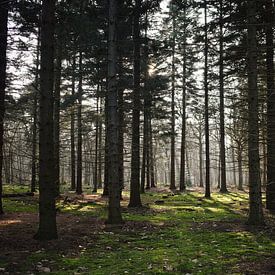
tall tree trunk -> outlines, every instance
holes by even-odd
[[[205,41],[204,55],[205,59],[204,77],[205,99],[205,158],[206,156],[205,165],[205,195],[206,199],[211,197],[210,188],[210,162],[209,141],[209,106],[208,108],[209,102],[208,80],[208,33],[207,12],[207,0],[204,0],[204,15],[205,25],[204,29]]]
[[[55,74],[54,102],[54,181],[56,188],[56,196],[59,196],[60,192],[60,100],[61,80],[62,58],[62,47],[61,42],[59,36],[57,39],[56,59]]]
[[[109,118],[108,111],[109,113],[108,106],[108,87],[106,92],[105,99],[105,141],[104,160],[104,187],[102,196],[104,197],[109,196],[109,166],[108,168],[109,162],[109,152],[108,145],[109,147],[108,136],[109,136],[108,129],[109,131],[108,122],[108,116]]]
[[[41,37],[41,59],[40,82],[40,103],[39,107],[40,113],[39,117],[40,121],[39,126],[39,228],[34,237],[35,239],[44,240],[56,239],[57,237],[56,215],[55,200],[56,190],[54,180],[54,160],[53,125],[53,95],[54,73],[54,33],[55,11],[55,1],[44,1],[42,3],[42,14]]]
[[[99,149],[98,158],[98,188],[102,189],[102,98],[100,98],[100,109],[99,130],[99,138],[98,151]]]
[[[33,112],[33,117],[32,138],[32,148],[31,175],[31,192],[35,192],[36,190],[36,176],[37,170],[36,172],[37,162],[37,130],[38,114],[37,116],[38,110],[38,101],[39,81],[39,71],[40,57],[39,59],[40,53],[40,26],[38,29],[37,43],[36,50],[36,62],[35,67],[36,65],[35,76],[34,91]]]
[[[108,47],[108,107],[108,128],[107,132],[109,136],[107,140],[108,142],[108,152],[109,156],[108,161],[108,167],[110,172],[108,176],[109,180],[109,199],[108,218],[107,222],[111,224],[122,224],[122,218],[120,206],[120,193],[119,170],[118,145],[119,141],[118,134],[118,102],[117,93],[118,89],[117,80],[117,35],[118,35],[117,24],[118,20],[117,15],[117,10],[118,4],[117,0],[109,0],[109,24]]]
[[[123,99],[124,95],[124,91],[123,87],[119,89],[118,94],[118,110],[119,130],[118,129],[119,142],[119,180],[121,188],[121,195],[124,188],[124,104]]]
[[[183,48],[183,63],[182,92],[182,124],[181,145],[181,151],[180,172],[180,191],[182,192],[186,190],[185,173],[185,166],[186,146],[186,45],[187,41],[186,36],[186,30],[187,26],[186,21],[186,2],[185,0],[184,9],[184,26],[183,33],[184,31]]]
[[[257,41],[256,26],[257,22],[256,11],[256,0],[249,0],[247,3],[248,29],[248,39],[247,43],[248,49],[247,57],[248,75],[248,138],[248,146],[249,168],[249,213],[248,222],[249,224],[258,225],[263,224],[264,220],[263,217],[261,192],[260,171],[259,142],[258,108],[258,96],[257,73]]]
[[[71,190],[74,191],[75,191],[76,187],[76,183],[75,164],[76,160],[75,155],[75,104],[73,104],[71,112],[71,126],[70,130],[71,142],[71,184]],[[76,57],[75,50],[73,54],[72,73],[71,92],[72,97],[74,98],[75,94],[75,79],[76,61]]]
[[[176,189],[175,182],[175,135],[176,137],[175,128],[175,72],[175,45],[176,47],[175,38],[175,23],[176,25],[175,18],[173,0],[171,5],[172,13],[172,29],[173,27],[172,33],[173,37],[171,38],[173,39],[172,44],[172,80],[171,78],[172,84],[172,89],[171,93],[172,98],[171,103],[171,161],[171,165],[170,170],[171,168],[170,175],[170,190],[174,190]]]
[[[237,186],[236,181],[237,183],[236,175],[236,171],[235,156],[235,151],[233,145],[232,148],[232,167],[233,171],[231,172],[233,172],[233,176],[234,186]]]
[[[223,0],[219,0],[220,4],[219,11],[220,11],[219,26],[219,72],[220,104],[219,108],[220,118],[220,153],[221,179],[220,192],[223,193],[229,192],[227,191],[226,174],[226,164],[225,143],[225,127],[224,123],[225,118],[224,109],[224,57],[223,59],[224,53],[224,45],[223,24]]]
[[[266,208],[270,210],[275,210],[275,91],[274,76],[275,78],[274,69],[274,12],[274,6],[272,0],[266,0],[266,57],[267,84],[267,175],[266,198]]]
[[[82,84],[83,80],[82,71],[82,51],[80,51],[79,56],[79,79],[78,94],[78,98],[77,119],[77,129],[78,127],[77,136],[78,136],[77,143],[77,176],[76,189],[76,193],[80,195],[83,192],[82,187],[82,95],[83,91]]]
[[[132,143],[131,166],[131,173],[130,192],[130,196],[129,207],[141,207],[142,205],[140,195],[140,104],[140,43],[140,16],[141,0],[135,0],[133,29],[134,51],[134,73],[133,102],[132,125]]]
[[[145,183],[147,178],[147,182],[146,189],[150,189],[149,177],[148,173],[149,169],[148,165],[149,163],[149,137],[148,120],[150,104],[149,101],[150,101],[149,97],[148,82],[149,75],[148,74],[148,61],[149,57],[148,44],[148,37],[147,33],[148,29],[148,15],[146,10],[145,26],[144,47],[144,64],[143,68],[144,72],[144,85],[143,94],[144,106],[143,111],[144,115],[143,134],[143,144],[142,159],[141,180],[141,193],[145,193]]]
[[[99,129],[99,89],[100,85],[98,84],[97,90],[96,101],[96,121],[95,128],[96,126],[95,141],[95,155],[94,168],[94,172],[93,189],[92,193],[97,193],[98,184],[97,179],[98,181],[98,145],[99,135],[98,137]]]
[[[0,38],[1,36],[0,43],[0,215],[3,214],[2,198],[3,180],[2,169],[3,171],[3,146],[4,126],[5,103],[6,76],[6,66],[7,62],[6,58],[7,42],[7,37],[8,27],[7,28],[8,21],[8,1],[4,0],[0,0],[0,7],[1,5],[0,14]]]
[[[199,183],[199,187],[204,187],[203,178],[203,146],[202,135],[201,131],[202,131],[200,128],[199,137],[199,171],[200,179],[199,177],[200,182]]]
[[[156,187],[155,170],[155,161],[154,156],[153,135],[152,124],[151,111],[149,114],[149,149],[149,157],[150,175],[150,181],[148,180],[149,183],[152,188]],[[150,102],[150,107],[151,105],[151,100]]]
[[[238,152],[237,154],[238,158],[237,156],[238,162],[238,173],[239,177],[238,182],[238,190],[243,190],[243,163],[242,152],[242,148],[239,144],[238,147]]]

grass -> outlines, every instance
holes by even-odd
[[[148,193],[142,196],[143,203],[147,207],[140,211],[126,209],[127,202],[123,200],[123,218],[133,226],[111,230],[103,229],[95,232],[91,231],[75,253],[50,249],[29,252],[18,270],[24,274],[40,265],[50,267],[52,274],[166,274],[246,274],[239,266],[243,262],[249,264],[272,256],[275,252],[275,242],[267,235],[261,231],[249,232],[242,226],[237,230],[216,230],[215,225],[226,224],[232,224],[237,220],[242,224],[246,218],[243,211],[247,208],[247,193],[213,194],[211,199],[203,199],[200,193],[193,192],[187,194],[163,197],[163,194],[155,193]],[[83,215],[104,218],[106,217],[106,202],[97,202],[95,203],[77,203],[66,205],[59,203],[60,212],[82,217]],[[37,210],[37,206],[28,202],[5,199],[4,204],[7,212],[32,212]],[[157,200],[164,200],[162,205],[154,204]],[[0,266],[5,267],[5,263],[0,259]],[[204,226],[210,224],[215,226]]]

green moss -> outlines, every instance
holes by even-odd
[[[247,231],[242,227],[235,231],[217,230],[213,227],[199,227],[198,224],[211,223],[220,223],[233,221],[237,219],[241,224],[246,218],[241,210],[248,207],[247,197],[246,193],[213,194],[211,199],[204,199],[201,193],[193,193],[164,197],[163,194],[149,193],[142,195],[143,203],[149,207],[139,211],[126,209],[126,202],[124,202],[123,214],[124,220],[145,223],[144,227],[131,230],[115,230],[111,232],[99,231],[96,240],[93,238],[93,246],[84,246],[80,253],[73,256],[60,251],[47,251],[30,254],[27,258],[21,272],[29,270],[35,265],[45,259],[52,262],[50,266],[53,274],[175,274],[242,274],[237,270],[238,263],[258,260],[269,256],[275,253],[275,243],[266,235]],[[106,203],[82,203],[66,205],[58,204],[62,212],[67,212],[77,215],[86,215],[106,217]],[[19,201],[5,200],[5,206],[14,211],[35,211],[36,205],[23,204]],[[158,200],[163,200],[165,204],[159,205],[154,203]],[[128,196],[128,192],[123,195]]]

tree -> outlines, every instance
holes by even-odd
[[[249,167],[249,212],[248,223],[252,225],[260,225],[264,223],[262,207],[261,188],[260,168],[259,145],[259,135],[258,114],[259,114],[258,105],[257,63],[257,39],[256,26],[257,22],[256,18],[256,0],[249,0],[247,3],[247,22],[248,26],[247,37],[247,57],[248,79],[248,145]]]
[[[117,14],[118,0],[109,0],[109,23],[108,46],[108,95],[107,99],[108,113],[107,111],[108,119],[107,129],[108,137],[107,141],[108,143],[108,160],[109,168],[108,183],[109,197],[108,218],[107,223],[112,224],[120,224],[123,222],[121,214],[120,205],[120,193],[119,170],[119,159],[118,152],[119,154],[118,145],[119,141],[118,132],[118,116],[117,79],[117,65],[116,67],[117,59],[117,20],[118,22]]]
[[[77,167],[77,176],[76,189],[76,193],[80,195],[83,192],[82,187],[82,105],[83,89],[82,84],[83,86],[83,71],[82,73],[83,67],[82,61],[83,57],[83,53],[80,49],[79,56],[79,69],[78,67],[79,73],[78,93],[78,97],[77,118]]]
[[[132,144],[131,167],[131,175],[130,196],[129,207],[141,207],[142,205],[140,195],[140,111],[141,107],[140,100],[140,24],[141,0],[135,0],[133,29],[134,51],[134,73],[133,102],[132,125]]]
[[[55,0],[50,0],[48,1],[44,0],[42,3],[41,40],[41,61],[40,84],[39,112],[39,193],[39,226],[38,231],[33,238],[40,240],[49,240],[57,238],[56,213],[55,203],[56,189],[54,178],[54,160],[53,125],[53,95],[54,73],[54,42]]]
[[[8,2],[4,0],[1,0],[0,3],[0,215],[3,214],[2,198],[3,182],[2,174],[3,162],[3,147],[4,125],[5,103],[6,76],[6,63],[7,65],[6,56],[7,44],[7,40],[8,26],[7,28],[8,20]]]
[[[266,64],[267,86],[267,175],[266,198],[266,205],[267,209],[271,210],[275,210],[275,152],[275,88],[274,79],[275,75],[274,70],[274,32],[274,6],[272,0],[266,0],[265,12],[266,24],[265,30],[266,42]]]
[[[224,38],[223,31],[224,33],[223,18],[223,14],[224,16],[223,9],[223,0],[219,0],[219,13],[220,11],[219,20],[219,74],[220,104],[219,108],[220,120],[220,157],[221,177],[220,192],[222,193],[226,193],[227,191],[226,176],[226,156],[225,151],[226,153],[225,146],[225,125],[224,119],[225,121],[224,106],[224,52]]]
[[[208,34],[207,13],[207,0],[204,0],[204,34],[205,38],[204,55],[205,60],[204,69],[204,76],[205,104],[204,108],[205,114],[205,119],[204,117],[205,123],[205,158],[206,156],[205,165],[206,172],[205,177],[205,196],[206,198],[210,198],[211,194],[210,193],[210,167],[209,136],[209,100],[208,79],[208,46],[209,48],[208,41]]]
[[[175,41],[176,36],[175,27],[176,22],[175,19],[175,8],[174,1],[171,2],[172,22],[172,59],[171,84],[171,114],[171,153],[170,178],[170,187],[171,191],[176,189],[175,182],[175,140],[176,136],[175,125],[175,73],[176,75],[175,55],[176,39]]]

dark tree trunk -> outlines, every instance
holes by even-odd
[[[42,3],[42,14],[41,37],[41,59],[40,82],[40,101],[39,107],[40,113],[39,117],[40,121],[39,126],[39,227],[38,231],[34,237],[35,239],[44,240],[56,239],[57,237],[56,215],[55,200],[56,190],[54,180],[54,157],[53,126],[53,95],[54,73],[54,33],[55,11],[55,1],[44,1]]]
[[[205,195],[206,199],[211,197],[210,188],[210,162],[209,141],[209,106],[208,108],[209,102],[208,79],[208,33],[207,12],[207,0],[204,0],[204,15],[205,25],[204,29],[205,33],[204,32],[205,38],[205,42],[204,55],[205,59],[204,78],[205,98],[205,155],[206,159],[205,164],[205,173],[206,171],[205,178]]]
[[[98,145],[99,135],[98,137],[99,129],[99,89],[100,85],[98,84],[97,92],[96,105],[96,123],[95,128],[96,126],[95,141],[95,153],[94,170],[93,191],[91,192],[96,193],[97,193],[98,185],[98,181],[97,183],[98,177]]]
[[[35,67],[36,65],[35,77],[34,90],[33,111],[33,118],[32,139],[32,148],[31,175],[31,192],[35,192],[36,190],[36,178],[37,170],[36,172],[37,162],[37,135],[38,109],[38,101],[39,81],[39,71],[40,57],[39,59],[40,53],[40,27],[38,30],[37,44],[36,51],[36,62]]]
[[[71,190],[74,191],[75,191],[76,187],[76,183],[75,164],[76,160],[75,153],[75,104],[73,104],[71,112],[71,126],[70,130],[71,142]],[[71,93],[71,94],[74,99],[75,93],[75,76],[76,64],[76,60],[75,51],[73,54],[72,73]]]
[[[100,112],[99,129],[99,134],[98,153],[98,188],[102,189],[102,98],[100,98]]]
[[[238,173],[239,177],[238,184],[238,190],[243,190],[243,163],[242,152],[242,148],[239,144],[238,147],[238,154],[237,152],[238,156],[237,158],[238,160]]]
[[[187,29],[186,22],[186,4],[185,2],[184,9],[184,26],[183,53],[183,75],[182,80],[183,84],[182,85],[182,124],[181,145],[181,151],[180,172],[180,184],[179,182],[180,187],[180,191],[182,192],[186,190],[185,173],[185,166],[186,146],[186,45],[187,41],[186,36],[186,27]]]
[[[148,38],[147,34],[148,28],[148,15],[146,11],[145,25],[144,48],[144,64],[143,68],[144,72],[144,89],[143,94],[144,106],[143,111],[144,115],[143,134],[143,144],[142,159],[141,180],[141,193],[145,193],[145,183],[147,184],[146,189],[150,189],[149,174],[149,132],[148,125],[150,102],[148,86],[148,61],[149,57],[148,44]]]
[[[8,21],[8,1],[4,0],[0,0],[0,8],[1,6],[0,13],[0,215],[3,214],[2,198],[3,180],[2,172],[3,168],[3,147],[4,125],[5,103],[6,76],[6,66],[7,62],[6,58],[7,42],[7,35],[8,29],[7,25]]]
[[[232,161],[233,175],[234,186],[237,186],[236,181],[237,183],[236,176],[236,171],[235,156],[235,151],[233,145],[232,147]]]
[[[78,95],[78,99],[77,118],[77,129],[78,127],[77,136],[78,136],[77,143],[77,176],[76,189],[76,193],[80,195],[83,192],[82,187],[82,92],[83,94],[82,85],[83,78],[82,73],[82,53],[80,50],[79,57],[79,78]]]
[[[61,81],[62,53],[62,48],[60,38],[57,38],[56,60],[55,73],[55,79],[54,100],[54,181],[56,188],[56,196],[59,196],[60,192],[60,99]]]
[[[204,187],[203,178],[203,149],[202,136],[202,132],[201,134],[202,129],[200,129],[199,136],[199,170],[200,178],[199,187]]]
[[[149,115],[149,157],[150,175],[150,181],[148,179],[148,183],[149,181],[151,185],[149,185],[153,188],[156,187],[155,170],[155,164],[154,153],[153,148],[154,150],[153,143],[153,136],[152,125],[151,112]],[[151,102],[150,105],[151,107]]]
[[[132,127],[132,143],[131,166],[131,173],[130,192],[130,196],[129,207],[141,207],[142,205],[140,195],[140,104],[140,43],[140,16],[141,0],[135,0],[134,15],[133,29],[134,51],[134,77],[133,100]]]
[[[109,196],[109,166],[108,168],[109,163],[109,159],[108,138],[109,135],[108,130],[109,130],[108,123],[108,116],[109,118],[108,111],[109,113],[108,106],[108,89],[107,89],[105,97],[105,141],[104,160],[104,187],[102,196],[104,197]]]
[[[108,130],[107,129],[108,137],[108,152],[109,156],[108,161],[108,167],[110,172],[108,176],[109,178],[109,199],[108,218],[107,222],[111,224],[122,224],[122,219],[120,205],[120,193],[119,170],[119,159],[118,155],[119,151],[118,148],[119,144],[118,129],[119,125],[118,116],[118,102],[117,93],[118,89],[116,74],[117,76],[117,30],[117,10],[118,4],[117,0],[109,0],[109,24],[108,47],[108,126],[107,124]]]
[[[124,111],[123,94],[124,96],[123,88],[120,88],[118,92],[118,110],[119,130],[118,129],[119,140],[119,180],[121,188],[121,195],[124,188]]]
[[[225,118],[224,109],[224,57],[223,59],[224,53],[224,47],[223,26],[223,0],[219,0],[220,4],[220,8],[219,6],[220,12],[219,24],[220,29],[219,38],[219,72],[220,104],[219,108],[220,118],[220,156],[221,176],[220,193],[224,193],[228,192],[227,188],[226,177],[226,164],[225,143],[225,127],[224,123]]]
[[[172,51],[172,80],[171,78],[172,84],[172,89],[171,93],[172,98],[171,103],[171,154],[170,181],[170,190],[174,190],[176,189],[175,182],[175,139],[176,135],[175,128],[175,45],[176,47],[175,38],[175,22],[174,7],[172,3],[172,17],[173,15],[172,21],[173,27],[172,34],[173,32]]]
[[[257,22],[256,11],[256,0],[249,0],[247,3],[248,29],[248,39],[247,43],[248,49],[247,55],[248,77],[248,140],[249,173],[249,213],[248,222],[249,224],[258,225],[263,224],[264,221],[262,207],[260,172],[259,142],[258,106],[258,97],[257,74],[257,41],[256,26]]]
[[[274,6],[272,0],[266,0],[266,38],[266,60],[267,82],[267,174],[266,197],[266,208],[270,210],[275,210],[275,91],[274,76],[275,78],[274,69],[274,12]]]

